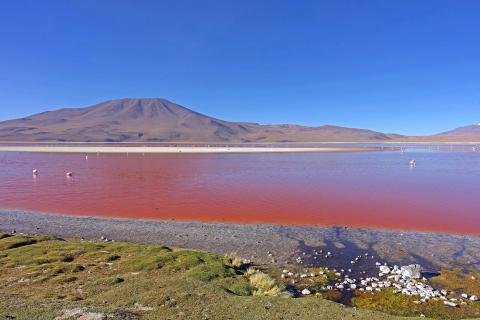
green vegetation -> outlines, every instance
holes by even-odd
[[[475,295],[480,297],[480,272],[476,271],[472,271],[468,273],[463,273],[459,270],[454,271],[448,270],[442,270],[439,276],[431,279],[431,281],[439,287],[447,288],[455,292],[464,292]]]
[[[326,300],[330,298],[328,293],[319,292],[315,295],[299,298],[290,298],[284,291],[289,280],[280,278],[281,271],[273,266],[255,266],[247,268],[239,257],[232,255],[225,257],[201,251],[173,249],[157,245],[98,241],[66,241],[52,237],[9,235],[0,232],[0,319],[89,319],[127,319],[344,319],[348,318],[363,319],[400,319],[395,316],[380,312],[351,308]],[[326,284],[333,275],[304,279],[305,283],[298,283],[299,287]],[[386,307],[382,309],[369,300],[358,296],[355,300],[358,306],[392,312]],[[396,296],[385,298],[396,303]],[[419,316],[413,311],[407,314]],[[404,306],[411,309],[410,304]]]
[[[444,305],[442,300],[432,300],[427,303],[417,304],[413,302],[419,298],[393,293],[393,290],[383,290],[385,291],[372,293],[368,292],[357,292],[356,296],[353,300],[353,305],[358,307],[387,312],[392,314],[405,316],[423,314],[432,318],[447,319],[476,318],[480,318],[480,302],[468,302],[460,307],[453,308],[449,306]],[[459,294],[464,293],[473,294],[478,296],[480,292],[479,272],[464,273],[459,270],[454,271],[442,270],[438,276],[431,279],[430,283],[439,289],[445,289],[451,293],[447,298],[458,298]]]
[[[419,299],[414,297],[393,293],[393,290],[384,290],[376,293],[364,292],[357,292],[356,296],[353,300],[353,305],[360,308],[382,311],[401,316],[412,316],[420,314],[433,318],[440,319],[480,318],[480,306],[478,302],[472,302],[460,307],[452,307],[444,305],[441,300],[433,301],[421,304],[415,304],[414,301]]]

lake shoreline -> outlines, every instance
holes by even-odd
[[[120,218],[106,218],[82,216],[74,216],[5,209],[0,209],[0,229],[9,232],[14,231],[29,234],[41,234],[69,238],[98,239],[102,237],[129,242],[154,243],[175,247],[202,250],[222,254],[233,252],[260,263],[274,263],[278,265],[293,265],[297,257],[303,254],[306,260],[311,252],[323,248],[332,252],[334,257],[317,263],[333,267],[347,268],[352,258],[356,255],[368,252],[378,260],[394,264],[419,263],[429,270],[436,270],[459,267],[465,270],[473,268],[480,270],[480,237],[461,235],[405,231],[378,230],[361,228],[249,224],[237,224],[143,220]]]
[[[0,145],[0,151],[5,152],[37,152],[60,153],[149,153],[162,153],[166,154],[191,153],[204,153],[208,154],[215,153],[284,153],[329,152],[355,152],[378,151],[382,150],[381,148],[367,147],[206,147],[184,146],[175,147],[153,146],[31,146],[4,146]]]

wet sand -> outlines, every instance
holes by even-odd
[[[393,264],[419,263],[428,270],[435,271],[445,268],[480,269],[480,237],[434,233],[402,232],[357,228],[296,226],[289,226],[262,224],[233,224],[145,220],[58,215],[36,212],[0,209],[0,229],[9,232],[13,230],[23,233],[52,235],[67,238],[98,239],[103,236],[110,239],[144,243],[157,243],[173,247],[197,249],[223,254],[234,252],[257,263],[275,263],[282,266],[295,265],[295,259],[300,255],[307,265],[324,266],[339,268],[350,268],[350,261],[357,255],[367,253],[374,257],[369,263],[373,265],[376,261],[386,262]],[[332,258],[313,260],[313,251],[322,249],[333,253]]]
[[[245,147],[205,147],[183,146],[176,147],[152,146],[73,146],[65,146],[57,145],[53,146],[25,145],[18,146],[0,145],[0,151],[23,152],[38,152],[61,153],[284,153],[307,152],[351,152],[374,151],[380,150],[379,148],[347,147]]]

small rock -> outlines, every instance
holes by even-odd
[[[310,295],[311,293],[311,291],[307,289],[304,289],[301,291],[302,295]]]
[[[140,311],[150,311],[154,310],[154,308],[146,306],[144,306],[141,304],[137,302],[134,305],[135,308]]]
[[[417,279],[421,278],[422,268],[420,265],[416,264],[412,264],[407,266],[402,266],[400,270],[403,277]]]
[[[452,307],[457,307],[457,304],[454,303],[449,301],[443,301],[444,304],[449,306]]]
[[[379,269],[382,273],[387,274],[389,274],[391,270],[390,269],[388,266],[380,266]]]

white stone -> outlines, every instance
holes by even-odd
[[[311,291],[307,289],[304,289],[300,292],[304,295],[310,295],[311,293]]]
[[[401,267],[401,274],[406,278],[410,278],[417,279],[421,278],[421,274],[422,270],[421,266],[417,264],[412,264],[410,265]]]
[[[390,269],[388,266],[380,266],[379,269],[382,273],[389,274],[391,270]]]

